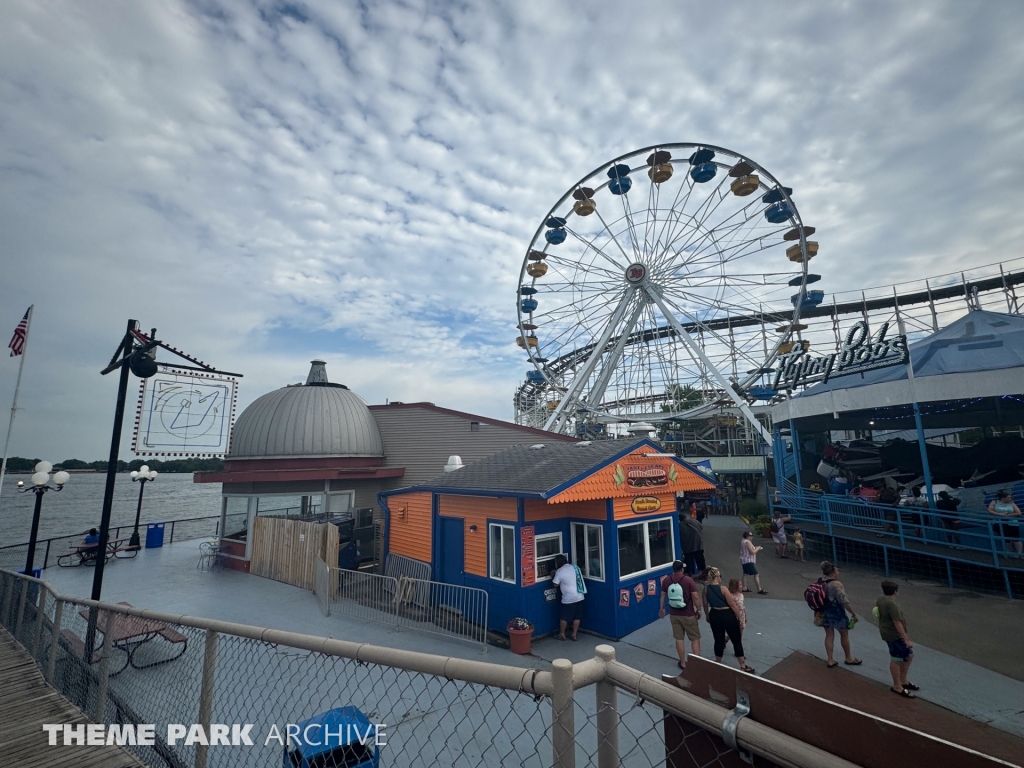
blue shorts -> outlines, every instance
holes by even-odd
[[[742,563],[742,571],[745,575],[749,575],[754,576],[758,575],[758,571],[755,563]]]
[[[910,661],[914,651],[908,647],[902,637],[892,641],[887,641],[890,656],[892,660],[905,663]]]

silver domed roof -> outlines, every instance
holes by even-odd
[[[377,424],[365,403],[359,396],[344,386],[328,382],[323,361],[315,360],[306,384],[285,387],[261,396],[245,409],[238,418],[234,428],[229,459],[327,457],[381,457],[384,453],[382,440]]]

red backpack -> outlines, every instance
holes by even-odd
[[[829,602],[826,585],[830,580],[820,580],[811,584],[805,589],[804,596],[807,605],[815,612],[822,611],[826,608]]]

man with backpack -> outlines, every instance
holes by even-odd
[[[667,597],[669,605],[669,617],[678,657],[680,669],[686,670],[686,655],[685,638],[690,640],[692,654],[700,656],[700,600],[695,581],[685,572],[683,561],[675,560],[672,567],[673,572],[661,580],[660,617],[666,617],[665,603]]]

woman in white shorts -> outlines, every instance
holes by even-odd
[[[777,556],[781,558],[788,559],[786,552],[787,548],[787,538],[785,530],[785,523],[792,520],[790,515],[783,516],[780,510],[776,508],[774,512],[774,516],[770,525],[770,531],[774,543]]]

